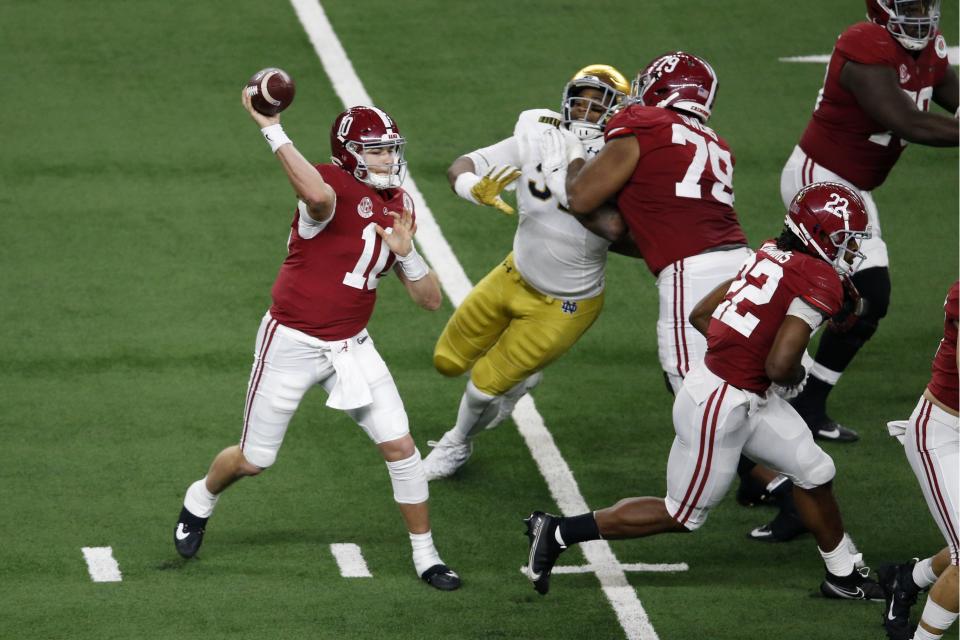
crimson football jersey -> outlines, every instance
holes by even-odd
[[[924,111],[928,111],[934,88],[940,83],[948,66],[946,42],[940,33],[915,57],[898,43],[884,26],[868,22],[852,25],[839,38],[830,59],[824,83],[810,121],[798,145],[813,161],[849,181],[862,190],[871,190],[882,184],[899,157],[906,143],[870,118],[859,105],[855,97],[840,85],[840,74],[844,64],[849,61],[867,65],[881,65],[891,67],[897,73],[901,89]]]
[[[374,229],[375,223],[385,228],[393,227],[393,218],[385,214],[389,211],[400,213],[405,207],[413,212],[412,199],[401,189],[378,191],[354,178],[350,173],[333,164],[314,165],[337,196],[334,215],[325,228],[312,238],[306,239],[299,234],[299,212],[294,215],[288,245],[288,254],[282,265],[272,290],[273,304],[269,312],[280,323],[323,340],[332,341],[349,338],[365,328],[373,312],[379,280],[395,262],[395,257]]]
[[[632,176],[618,195],[617,204],[648,267],[655,275],[666,266],[678,260],[698,254],[710,248],[728,244],[747,244],[734,209],[733,174],[735,161],[728,144],[712,130],[694,118],[663,108],[633,105],[613,117],[605,130],[605,140],[634,135],[640,146],[640,156]]]
[[[960,411],[959,389],[956,346],[958,335],[957,323],[960,318],[960,281],[956,281],[949,291],[944,306],[945,313],[944,330],[944,336],[941,341],[932,365],[932,378],[928,386],[931,393],[941,402],[956,411]]]
[[[765,371],[766,359],[793,299],[800,298],[830,318],[840,310],[843,299],[843,288],[839,277],[829,263],[804,253],[778,250],[774,241],[768,241],[744,263],[723,300],[714,311],[708,330],[705,363],[710,370],[734,387],[763,394],[771,383]]]

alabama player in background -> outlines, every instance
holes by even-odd
[[[946,44],[937,27],[940,15],[940,0],[865,0],[870,21],[857,23],[842,33],[836,44],[810,121],[781,174],[781,194],[785,205],[806,184],[828,180],[841,182],[857,189],[866,204],[874,236],[862,248],[867,258],[852,280],[864,301],[858,321],[846,332],[823,331],[806,387],[793,403],[818,439],[847,442],[859,439],[856,432],[837,423],[827,415],[826,398],[858,351],[875,332],[881,319],[887,314],[890,297],[889,259],[872,191],[882,184],[908,142],[937,146],[957,146],[960,133],[957,118],[928,112],[931,99],[956,117],[958,106],[958,75],[948,63]],[[956,174],[955,154],[950,156],[955,162],[946,170]]]
[[[471,455],[475,436],[509,416],[520,397],[539,382],[542,369],[565,353],[596,320],[603,306],[605,265],[610,242],[588,230],[565,212],[566,201],[546,184],[538,142],[543,131],[563,129],[571,137],[577,154],[595,155],[603,145],[603,126],[611,110],[620,103],[629,87],[625,77],[612,66],[596,64],[585,67],[575,74],[563,90],[562,114],[543,108],[521,112],[511,137],[457,158],[447,171],[451,186],[458,195],[474,204],[490,206],[510,215],[514,210],[500,198],[503,190],[516,180],[519,220],[511,253],[474,288],[450,318],[434,349],[434,365],[446,377],[470,373],[454,426],[443,435],[423,462],[429,480],[451,476]],[[618,216],[600,212],[594,218],[617,227],[608,234],[622,235],[623,226]]]
[[[654,274],[659,294],[658,355],[670,392],[676,394],[687,372],[705,356],[706,340],[689,324],[689,311],[716,286],[733,275],[751,252],[735,211],[733,180],[735,158],[727,142],[707,125],[719,84],[711,65],[699,57],[680,51],[656,57],[638,74],[631,89],[630,104],[611,119],[606,132],[607,144],[596,158],[586,162],[572,161],[568,167],[554,131],[544,135],[544,164],[550,176],[564,173],[570,212],[580,217],[613,198],[649,270]],[[793,506],[788,480],[744,458],[740,466],[744,489],[751,488],[758,496],[765,490],[781,511],[771,524],[754,530],[750,536],[760,539],[787,540],[804,531]]]
[[[944,304],[944,333],[933,361],[931,379],[909,420],[889,423],[890,432],[902,442],[908,461],[916,476],[929,509],[948,546],[933,557],[885,568],[878,574],[887,598],[883,622],[890,640],[936,640],[958,619],[958,561],[960,522],[960,489],[958,485],[958,470],[960,466],[960,383],[958,377],[958,324],[960,313],[960,280],[951,286]],[[924,609],[919,627],[914,634],[909,618],[910,608],[915,603],[919,591],[933,585]]]
[[[824,183],[808,186],[796,195],[787,213],[783,233],[746,258],[735,277],[720,284],[694,307],[690,320],[709,342],[704,360],[687,371],[672,408],[676,435],[667,464],[667,498],[641,497],[624,499],[611,507],[572,517],[558,517],[535,510],[526,521],[530,547],[526,572],[540,594],[548,591],[550,574],[558,555],[572,544],[595,539],[635,538],[671,532],[691,532],[703,525],[710,509],[722,499],[736,472],[741,452],[793,479],[796,505],[804,522],[815,537],[827,571],[820,589],[825,598],[882,599],[880,586],[855,568],[858,559],[851,551],[831,488],[835,470],[832,459],[818,446],[801,418],[785,400],[806,375],[800,360],[813,331],[827,318],[837,314],[843,302],[842,278],[848,274],[859,255],[858,244],[869,235],[864,205],[857,194],[840,184]]]
[[[391,117],[376,107],[352,107],[335,118],[331,131],[332,163],[312,165],[300,154],[283,131],[278,116],[267,117],[254,110],[245,90],[241,99],[282,166],[298,199],[288,241],[288,252],[272,290],[273,304],[264,316],[257,337],[244,414],[241,441],[216,455],[206,476],[188,487],[175,533],[175,547],[182,557],[192,558],[200,547],[207,522],[222,492],[241,477],[257,475],[274,463],[289,423],[306,391],[319,384],[329,393],[327,406],[346,411],[376,444],[386,463],[394,494],[409,533],[416,572],[427,583],[440,590],[457,589],[461,579],[443,563],[433,543],[428,514],[428,488],[420,455],[409,432],[407,415],[393,379],[365,327],[373,311],[379,279],[392,268],[418,306],[435,311],[443,301],[438,280],[412,244],[415,223],[411,198],[400,188],[407,167],[403,155],[405,141]]]

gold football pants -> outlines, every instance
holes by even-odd
[[[471,380],[480,391],[498,397],[532,374],[542,369],[566,352],[596,320],[603,306],[604,293],[590,299],[573,301],[556,299],[541,293],[526,283],[514,267],[512,253],[476,285],[450,318],[435,347],[433,364],[442,375],[454,377],[471,370]]]

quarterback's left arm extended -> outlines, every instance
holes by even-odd
[[[697,303],[689,317],[691,325],[706,337],[712,315],[714,311],[724,298],[734,280],[731,278],[719,285],[706,296]]]
[[[960,83],[957,72],[952,65],[946,67],[946,71],[940,83],[934,88],[933,97],[934,101],[940,106],[949,112],[954,113],[955,117],[960,117],[960,112],[958,112],[958,106],[960,106]]]
[[[413,301],[421,307],[432,311],[440,308],[442,301],[442,294],[437,275],[429,267],[424,259],[419,255],[413,242],[415,227],[412,212],[404,210],[402,214],[388,212],[395,219],[392,228],[386,228],[376,225],[375,230],[387,246],[397,257],[394,269]]]
[[[640,156],[640,148],[636,137],[631,135],[615,138],[606,143],[598,155],[579,167],[572,163],[568,169],[566,188],[570,212],[575,215],[584,215],[594,210],[613,196],[625,185],[633,173]]]

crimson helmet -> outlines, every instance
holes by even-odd
[[[859,242],[870,237],[871,233],[868,229],[868,218],[864,202],[858,193],[844,184],[833,182],[821,182],[805,186],[796,194],[790,204],[785,221],[787,228],[801,241],[808,253],[831,264],[839,275],[851,275],[865,258],[858,245],[854,250],[849,245],[854,238]],[[854,255],[852,263],[846,260],[848,252]]]
[[[885,27],[904,48],[914,51],[921,50],[936,36],[940,15],[941,0],[866,0],[868,20]]]
[[[563,93],[562,111],[564,125],[582,140],[596,138],[602,134],[606,123],[614,110],[626,96],[630,88],[628,82],[621,72],[609,65],[593,64],[580,69],[565,86]],[[584,89],[595,89],[602,92],[598,99],[592,99],[581,95]],[[587,114],[596,107],[604,112],[596,122],[591,121]],[[578,106],[584,107],[584,115],[580,119],[573,116],[573,109]]]
[[[406,162],[404,158],[405,139],[401,135],[395,122],[387,113],[375,107],[355,106],[338,115],[331,128],[331,149],[333,162],[352,173],[356,179],[378,189],[394,188],[401,186],[406,174]],[[382,170],[372,171],[364,157],[365,152],[372,150],[385,150],[388,157],[382,162],[375,162],[370,165]]]
[[[649,106],[665,107],[689,113],[706,122],[710,116],[718,85],[717,77],[709,63],[699,57],[680,51],[659,56],[652,61],[638,74],[631,87],[631,96],[635,102]]]

